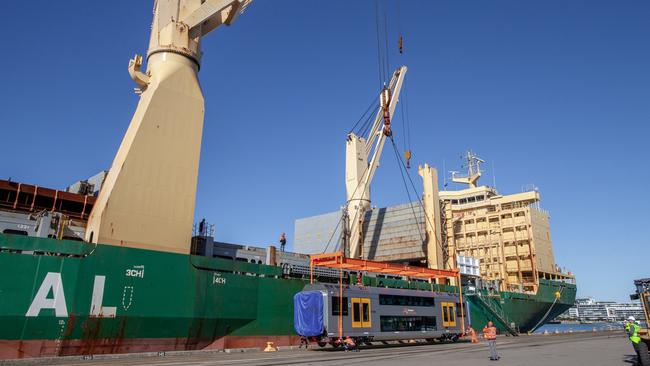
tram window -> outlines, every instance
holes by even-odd
[[[363,304],[362,302],[362,320],[364,323],[370,321],[370,310],[369,312],[370,305],[368,302],[364,302]]]
[[[339,309],[340,302],[340,298],[337,296],[332,296],[332,307],[331,305],[332,311],[332,315],[341,315]],[[343,310],[342,315],[347,317],[348,313],[348,299],[347,297],[343,297]]]
[[[380,330],[383,332],[408,331],[432,331],[436,330],[436,317],[405,316],[380,316]]]
[[[380,305],[386,305],[409,306],[423,306],[430,307],[435,305],[435,299],[432,297],[420,297],[410,296],[388,295],[379,295],[379,301]]]
[[[361,322],[360,309],[360,303],[356,302],[353,302],[353,322]]]
[[[450,322],[449,317],[449,313],[447,309],[447,306],[443,306],[443,323],[447,323]]]

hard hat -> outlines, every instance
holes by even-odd
[[[635,321],[635,317],[634,316],[630,316],[626,319],[630,321]]]

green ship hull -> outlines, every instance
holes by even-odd
[[[263,347],[269,340],[278,345],[297,344],[299,340],[293,328],[293,295],[304,287],[307,282],[301,279],[284,278],[280,267],[221,259],[70,241],[0,234],[0,318],[3,325],[0,329],[0,358],[13,358],[154,351],[189,350],[214,348]],[[528,331],[548,312],[547,321],[574,304],[576,285],[545,281],[536,296],[502,292],[498,295],[469,296],[472,323],[481,325],[494,317],[495,310],[506,316],[508,322],[514,322],[520,331]],[[405,281],[395,281],[396,286],[414,286]],[[558,290],[562,296],[555,302],[555,294]]]

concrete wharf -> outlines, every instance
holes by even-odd
[[[498,349],[502,356],[501,361],[493,362],[488,359],[488,350],[485,343],[474,344],[465,342],[439,344],[370,346],[358,352],[346,352],[315,348],[308,350],[299,350],[294,347],[282,349],[278,352],[266,353],[258,350],[194,351],[174,352],[163,355],[153,354],[105,355],[88,359],[78,356],[42,359],[3,361],[1,365],[46,365],[103,366],[121,365],[130,366],[174,366],[178,365],[227,366],[243,365],[250,366],[293,365],[335,366],[347,365],[366,366],[386,366],[390,365],[411,366],[442,364],[446,366],[507,365],[545,366],[564,365],[580,365],[597,366],[634,365],[633,349],[622,331],[607,331],[605,332],[582,332],[566,334],[540,335],[513,337],[498,337]]]

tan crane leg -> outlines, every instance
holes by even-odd
[[[142,95],[132,120],[119,149],[88,222],[87,240],[92,242],[160,250],[188,254],[193,221],[204,110],[204,101],[197,77],[197,65],[185,56],[169,53],[156,53],[149,59],[150,83]]]
[[[148,53],[148,68],[146,73],[140,72],[141,56],[136,56],[129,65],[129,73],[139,87],[140,101],[90,215],[86,232],[86,240],[90,242],[189,254],[193,222],[204,113],[204,100],[197,76],[201,54],[200,44],[202,37],[223,24],[230,25],[248,5],[251,0],[156,0],[154,4],[154,14]]]
[[[440,221],[441,223],[440,205],[438,183],[437,170],[427,164],[419,167],[418,171],[423,180],[423,205],[425,218],[426,234],[427,262],[428,268],[437,269],[441,269],[450,268],[443,263],[443,258],[441,232]]]

